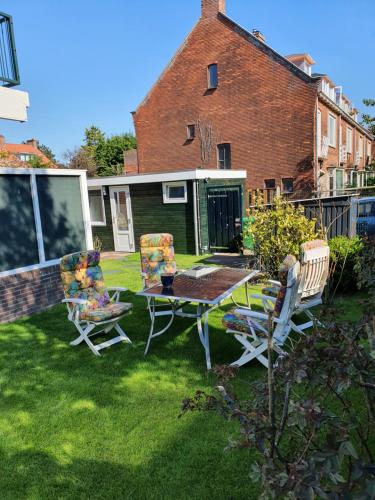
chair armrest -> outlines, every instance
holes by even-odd
[[[268,319],[268,315],[264,313],[262,313],[247,309],[237,309],[234,311],[238,314],[242,314],[241,315],[255,318],[259,319],[266,320]]]
[[[253,294],[249,297],[253,298],[268,301],[275,303],[276,303],[276,297],[266,295],[262,294]]]
[[[71,298],[66,298],[62,300],[62,303],[70,303],[78,305],[86,305],[89,301],[85,299]]]
[[[280,287],[281,287],[281,285],[280,281],[274,280],[267,280],[267,282],[275,286]]]
[[[110,292],[111,291],[124,292],[128,290],[127,288],[123,287],[110,287],[106,289]]]

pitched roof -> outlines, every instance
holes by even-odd
[[[27,161],[24,161],[19,158],[19,155],[26,154],[36,156],[40,158],[47,168],[50,167],[59,168],[50,161],[48,157],[43,154],[34,144],[17,144],[7,143],[3,140],[0,144],[0,167],[4,167],[23,168],[30,166]]]

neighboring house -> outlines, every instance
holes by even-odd
[[[43,164],[47,167],[57,168],[57,166],[50,161],[38,148],[38,141],[35,139],[26,140],[24,144],[13,144],[7,143],[4,136],[0,134],[0,167],[21,167],[25,168],[29,166],[28,162],[34,158],[40,158],[42,164]]]
[[[138,164],[137,149],[132,149],[130,150],[124,151],[124,174],[128,175],[129,174],[137,174],[138,172]]]
[[[10,88],[20,84],[20,80],[14,35],[12,18],[10,15],[0,12],[0,25],[1,29],[0,46],[0,119],[14,120],[23,122],[27,120],[27,109],[29,105],[29,100],[28,93]]]
[[[133,115],[137,139],[139,174],[154,172],[186,170],[191,168],[220,169],[245,169],[247,173],[247,187],[249,191],[261,188],[274,192],[277,188],[295,198],[310,196],[313,191],[320,191],[322,195],[338,190],[348,182],[364,182],[364,175],[359,175],[371,158],[371,134],[357,122],[358,115],[340,89],[324,75],[313,74],[310,69],[314,63],[310,55],[300,54],[284,57],[266,44],[263,35],[255,29],[251,34],[225,15],[225,0],[203,0],[201,17],[172,60]]]

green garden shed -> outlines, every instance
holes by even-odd
[[[246,170],[218,170],[196,169],[186,171],[114,176],[89,179],[88,184],[91,222],[94,241],[100,244],[103,251],[134,252],[138,250],[139,238],[142,234],[168,232],[174,235],[175,250],[180,253],[200,254],[205,252],[226,251],[232,248],[234,240],[241,231],[241,223],[244,212],[244,199],[246,176]]]

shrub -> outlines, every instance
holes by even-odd
[[[304,215],[304,209],[293,204],[280,197],[275,197],[274,202],[271,208],[263,205],[258,205],[255,209],[251,211],[251,216],[254,216],[254,222],[248,225],[244,231],[243,238],[252,236],[254,243],[254,251],[259,260],[260,267],[272,275],[276,275],[282,261],[288,253],[299,257],[300,245],[304,242],[315,239],[320,236],[316,229],[316,219],[310,220]]]
[[[330,292],[334,292],[339,289],[349,291],[356,287],[357,283],[357,278],[356,265],[363,248],[362,240],[358,236],[351,238],[344,236],[338,236],[333,238],[329,241],[330,253],[330,275],[329,288]]]
[[[237,375],[234,367],[216,367],[215,372],[219,380],[216,394],[210,395],[198,390],[194,397],[183,401],[182,414],[189,410],[215,410],[229,419],[238,421],[240,428],[238,439],[230,441],[230,447],[248,447],[258,451],[258,463],[249,464],[251,481],[260,482],[262,499],[277,498],[305,499],[324,498],[375,498],[375,469],[373,451],[371,447],[375,434],[375,362],[363,344],[365,324],[352,326],[346,325],[323,328],[301,339],[292,353],[280,359],[278,366],[258,381],[250,383],[248,400],[240,400],[234,395],[231,380]]]

